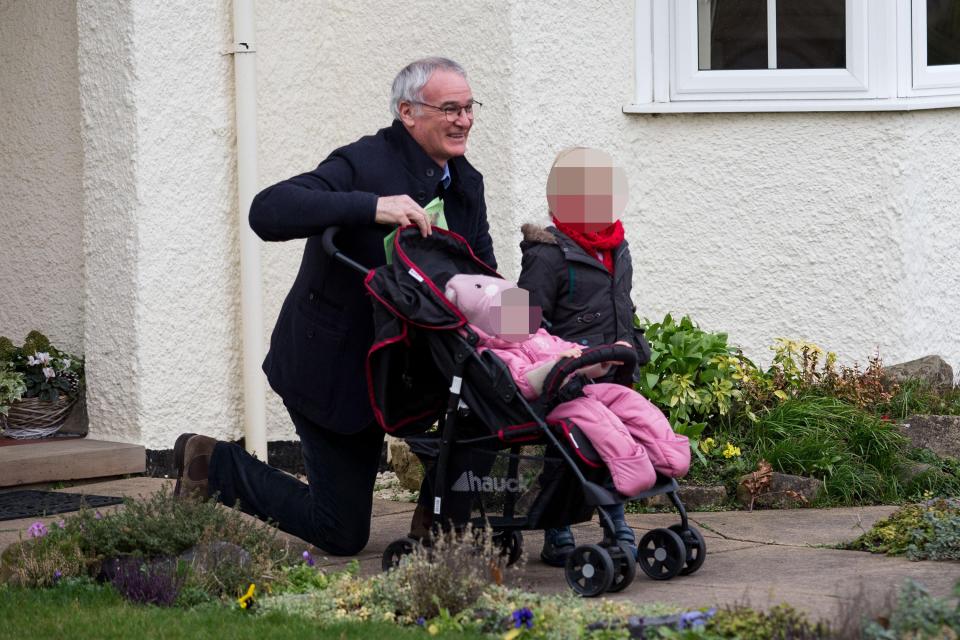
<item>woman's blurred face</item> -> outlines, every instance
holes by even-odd
[[[578,148],[560,153],[551,170],[547,184],[547,199],[550,212],[560,222],[588,233],[603,230],[622,215],[627,203],[627,186],[624,170],[613,165],[612,158],[604,152],[594,149]]]

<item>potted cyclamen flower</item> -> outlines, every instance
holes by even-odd
[[[27,337],[22,347],[16,347],[7,337],[0,337],[0,431],[4,431],[4,436],[21,439],[47,437],[57,432],[69,415],[83,389],[83,360],[55,348],[44,335],[34,330]],[[22,384],[8,383],[12,390],[4,396],[4,374],[15,380],[18,375]]]

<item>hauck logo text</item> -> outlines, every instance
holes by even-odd
[[[521,479],[513,478],[482,476],[474,475],[472,471],[465,471],[456,481],[451,487],[451,491],[466,492],[472,491],[493,492],[498,492],[502,491],[513,492],[524,492],[527,488],[527,483]]]

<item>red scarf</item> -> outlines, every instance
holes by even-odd
[[[613,249],[619,246],[624,240],[624,231],[621,221],[617,220],[600,231],[594,232],[582,232],[582,225],[573,225],[561,223],[554,216],[553,221],[555,226],[579,245],[592,257],[599,255],[603,264],[610,273],[614,273]]]

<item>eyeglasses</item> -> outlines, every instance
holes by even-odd
[[[474,120],[483,104],[477,101],[472,101],[464,106],[452,106],[440,107],[417,101],[413,101],[417,104],[442,112],[448,122],[454,122],[460,117],[460,113],[463,112],[469,120]]]

